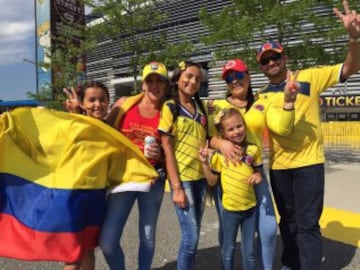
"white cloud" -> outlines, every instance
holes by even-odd
[[[23,62],[23,58],[28,58],[32,60],[35,58],[35,24],[34,20],[35,10],[35,1],[31,0],[7,0],[5,5],[4,0],[1,0],[0,19],[0,65],[19,63]],[[88,13],[90,9],[86,8],[86,13]]]
[[[3,5],[0,11],[0,65],[22,62],[24,57],[33,57],[34,53],[35,34],[34,15],[34,1],[24,0],[12,0]]]
[[[34,26],[32,22],[0,22],[0,44],[6,43],[9,42],[26,40],[29,36],[31,36],[35,35],[34,32]]]

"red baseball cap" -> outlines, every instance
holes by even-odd
[[[279,42],[270,40],[270,41],[265,42],[258,50],[256,56],[256,60],[259,62],[263,54],[268,51],[273,51],[277,53],[282,53],[284,52],[284,48],[282,46]]]
[[[248,70],[247,66],[246,65],[242,60],[238,59],[231,59],[233,60],[228,60],[228,62],[223,66],[222,75],[222,79],[224,80],[226,76],[226,73],[230,71],[243,72],[247,72]]]

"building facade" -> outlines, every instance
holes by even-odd
[[[201,42],[200,37],[209,34],[207,28],[200,23],[199,16],[199,12],[200,8],[206,8],[208,12],[219,12],[226,6],[231,5],[231,0],[213,0],[207,1],[201,0],[197,1],[189,0],[166,0],[160,7],[167,15],[167,19],[156,27],[160,30],[167,32],[167,42],[171,44],[175,44],[183,34],[189,39],[198,50],[191,56],[191,60],[201,63],[205,70],[208,79],[204,91],[201,93],[204,98],[223,98],[226,92],[226,86],[221,79],[221,67],[224,61],[219,61],[214,64],[213,57],[216,46],[206,46]],[[113,102],[117,97],[130,94],[132,90],[133,78],[130,74],[129,70],[130,62],[130,55],[126,52],[121,52],[121,41],[103,38],[98,41],[96,51],[87,56],[86,69],[86,75],[88,80],[95,79],[104,82],[109,88],[111,96]],[[346,83],[339,84],[325,91],[320,101],[322,108],[322,116],[324,121],[333,121],[360,120],[359,100],[360,98],[360,74],[356,74],[349,79]],[[253,89],[256,91],[268,81],[259,71],[251,72],[252,83]],[[328,16],[329,11],[320,10],[316,10],[319,16]],[[260,40],[254,40],[254,42],[260,44]]]

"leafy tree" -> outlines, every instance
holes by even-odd
[[[63,98],[53,98],[53,94],[52,89],[51,87],[44,87],[43,89],[39,89],[38,93],[28,92],[26,94],[29,99],[33,99],[39,101],[41,105],[43,105],[48,108],[58,110],[60,111],[64,111],[64,107],[62,103]]]
[[[96,49],[97,43],[107,39],[112,39],[108,46],[117,46],[122,53],[126,53],[130,54],[129,73],[133,75],[134,81],[134,89],[137,90],[136,79],[142,66],[150,61],[155,60],[162,61],[168,66],[172,66],[181,59],[187,58],[194,50],[191,42],[187,41],[186,36],[179,36],[176,44],[167,44],[167,32],[159,30],[159,24],[163,23],[167,17],[165,12],[162,12],[159,6],[163,1],[159,0],[133,0],[125,1],[103,0],[85,0],[82,2],[92,8],[92,16],[102,19],[102,23],[94,24],[88,28],[81,25],[69,25],[63,22],[59,27],[59,33],[62,33],[56,37],[52,37],[52,45],[51,64],[39,63],[38,66],[45,66],[52,69],[53,77],[52,85],[44,87],[36,94],[29,92],[28,97],[43,101],[46,101],[47,106],[56,109],[63,109],[62,103],[66,97],[64,96],[62,88],[67,87],[77,87],[82,78],[83,74],[81,67],[84,63],[87,55],[99,53]]]
[[[130,56],[129,73],[134,77],[134,87],[135,91],[138,89],[137,80],[138,75],[142,66],[150,61],[155,60],[164,62],[168,66],[174,65],[176,61],[190,56],[194,49],[191,42],[187,41],[185,36],[179,36],[178,40],[176,44],[168,44],[166,31],[160,29],[159,25],[167,19],[167,14],[159,8],[164,0],[128,0],[124,1],[108,0],[85,0],[86,5],[91,6],[93,14],[101,14],[103,22],[92,26],[88,30],[100,39],[113,38],[114,44],[118,45],[118,50],[122,53],[126,53]]]
[[[231,0],[232,4],[224,8],[220,13],[212,14],[203,9],[199,12],[201,21],[207,27],[211,33],[202,40],[207,44],[216,44],[222,46],[215,54],[217,59],[227,59],[231,57],[239,57],[243,59],[253,68],[257,67],[255,60],[255,52],[262,42],[271,39],[281,41],[289,57],[289,66],[295,68],[301,68],[316,64],[335,63],[344,59],[344,53],[347,46],[345,32],[342,25],[333,14],[332,8],[336,6],[342,10],[341,1],[327,0],[314,1],[310,0],[253,0],[249,1],[237,0]],[[343,41],[332,47],[328,46],[337,41]],[[324,16],[319,16],[319,11],[322,11]],[[352,1],[353,7],[356,1]]]

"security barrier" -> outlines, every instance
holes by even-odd
[[[356,121],[342,122],[323,122],[322,124],[324,139],[324,143],[325,149],[330,148],[339,148],[351,150],[360,150],[360,122]]]

